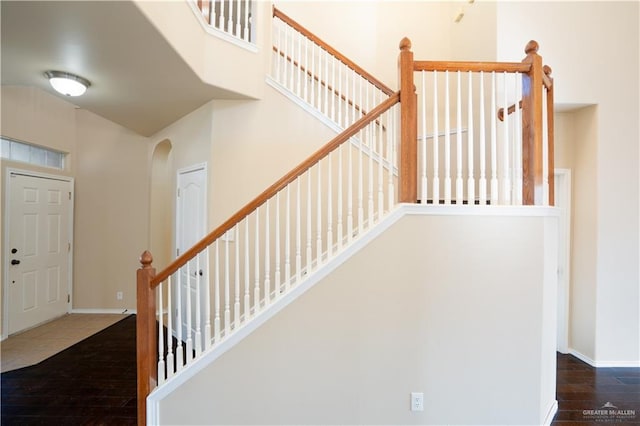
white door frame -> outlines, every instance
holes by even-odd
[[[562,353],[569,353],[570,306],[571,258],[571,206],[572,202],[571,191],[571,169],[554,169],[554,177],[556,184],[556,188],[555,198],[556,204],[561,210],[559,221],[558,260],[558,279],[561,275],[563,280],[558,280],[557,350]]]
[[[4,207],[3,236],[4,234],[3,243],[5,248],[2,262],[3,268],[3,283],[2,290],[3,294],[2,335],[2,341],[8,337],[9,323],[9,311],[10,307],[8,293],[9,295],[9,275],[10,253],[8,249],[10,244],[9,237],[10,215],[7,213],[10,211],[11,175],[16,175],[56,180],[70,183],[71,201],[69,216],[68,238],[71,243],[71,246],[68,264],[69,271],[68,276],[68,286],[69,302],[67,305],[67,314],[71,311],[73,292],[73,254],[74,240],[73,235],[74,213],[74,178],[69,176],[49,174],[14,168],[7,168],[5,179]]]

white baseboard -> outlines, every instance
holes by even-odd
[[[608,367],[620,367],[624,368],[631,367],[640,367],[640,360],[633,360],[625,361],[627,360],[605,361],[596,361],[574,349],[570,347],[569,353],[577,358],[593,367],[599,368]]]
[[[551,425],[551,424],[558,410],[558,401],[554,400],[550,406],[545,417],[543,424],[544,426]]]
[[[129,309],[125,308],[119,309],[87,309],[79,308],[77,309],[72,309],[70,313],[77,314],[135,314],[137,310],[133,309]]]

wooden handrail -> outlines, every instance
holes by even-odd
[[[152,289],[156,287],[167,278],[217,239],[223,235],[239,222],[275,195],[340,145],[347,141],[368,124],[375,120],[378,116],[400,101],[400,92],[396,92],[325,145],[269,187],[259,195],[243,207],[226,221],[181,255],[162,271],[152,278],[149,285]]]
[[[502,107],[498,109],[497,116],[500,121],[504,121],[504,108]],[[509,115],[515,112],[516,108],[516,104],[513,104],[507,108],[507,115]],[[520,100],[517,105],[519,109],[522,109],[522,100]]]
[[[315,43],[349,67],[383,92],[389,96],[393,95],[394,91],[372,75],[354,62],[325,42],[303,26],[278,9],[274,5],[273,10],[273,16],[278,18],[296,30]]]
[[[442,62],[444,61],[414,61],[414,71],[441,71],[484,72],[518,72],[525,73],[529,72],[531,68],[531,64],[518,62],[474,62],[452,61]]]

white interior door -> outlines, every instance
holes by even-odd
[[[570,268],[571,192],[571,174],[570,170],[564,169],[556,169],[554,173],[555,205],[561,210],[558,227],[558,269],[557,308],[557,351],[563,353],[568,353],[569,349],[569,330]]]
[[[176,237],[177,255],[181,254],[193,246],[206,235],[207,189],[207,174],[206,163],[189,168],[179,170],[177,180],[177,224]],[[204,284],[207,278],[206,262],[203,256],[199,256],[188,263],[187,267],[182,268],[180,274],[180,287],[176,309],[176,324],[182,323],[179,337],[187,343],[187,350],[191,349],[195,339],[202,338],[204,330],[206,316],[205,301],[206,290]]]
[[[7,209],[7,247],[5,259],[6,283],[5,287],[7,320],[8,324],[7,333],[12,334],[58,317],[68,312],[70,305],[71,283],[70,277],[72,229],[73,193],[73,182],[71,178],[38,175],[10,170],[8,174]]]

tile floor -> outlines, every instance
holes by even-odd
[[[128,314],[69,314],[45,324],[11,336],[0,343],[0,373],[36,364],[86,338],[128,316]]]

